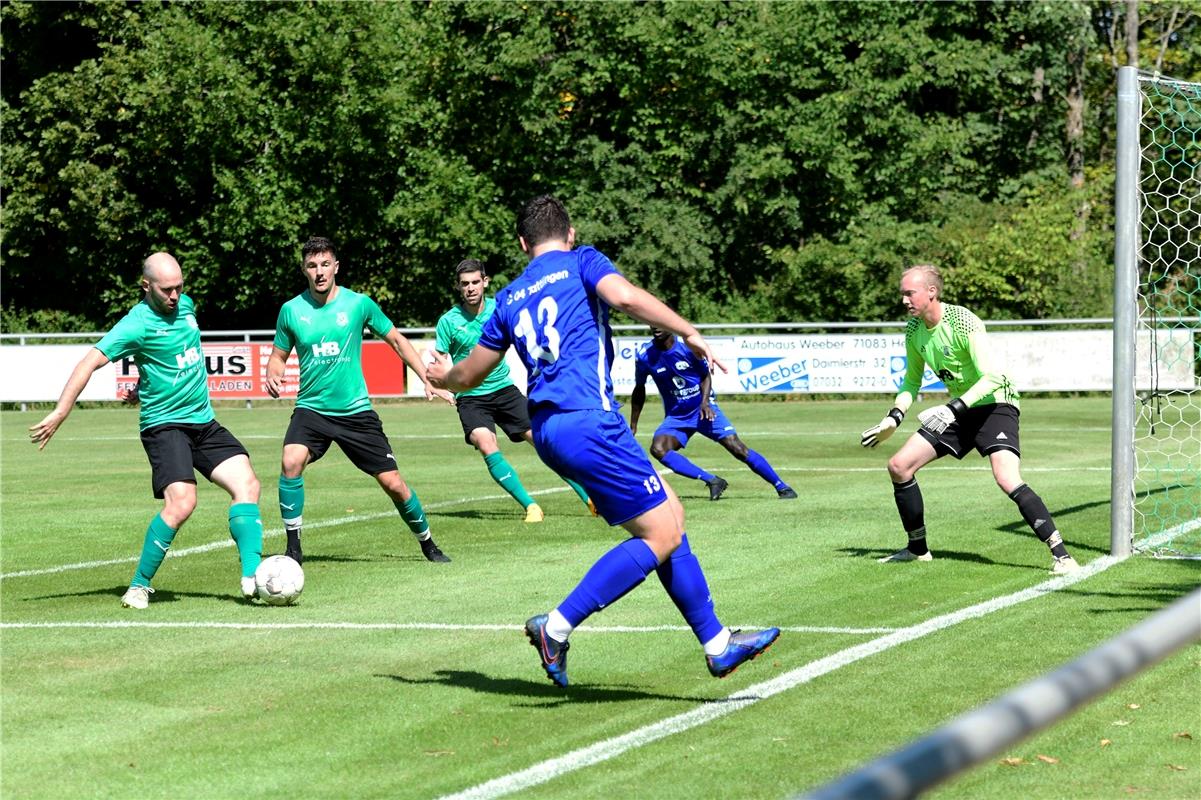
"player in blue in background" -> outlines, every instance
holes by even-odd
[[[568,686],[566,659],[569,633],[591,615],[618,600],[654,571],[702,645],[710,674],[721,678],[768,648],[780,634],[778,628],[749,632],[731,631],[718,620],[703,572],[683,531],[684,513],[676,495],[659,477],[617,408],[610,375],[614,349],[608,319],[610,306],[644,322],[678,334],[698,357],[714,363],[707,344],[695,328],[647,292],[630,284],[604,255],[588,245],[574,250],[575,233],[563,204],[545,194],[529,201],[518,216],[517,231],[521,248],[531,259],[524,272],[496,295],[496,309],[470,356],[452,366],[444,356],[426,371],[432,384],[458,392],[478,384],[492,371],[512,344],[528,370],[528,401],[536,450],[546,464],[563,476],[582,484],[609,525],[622,525],[632,536],[604,554],[558,607],[525,622],[526,635],[539,652],[545,672],[558,686]]]
[[[654,380],[664,404],[665,418],[653,435],[650,454],[677,474],[706,482],[711,501],[717,501],[728,486],[727,481],[698,467],[679,452],[685,448],[690,437],[697,433],[721,444],[727,451],[775,488],[780,499],[796,499],[797,493],[781,479],[763,456],[747,447],[740,439],[732,424],[718,406],[711,385],[711,372],[708,364],[697,356],[670,331],[651,327],[652,340],[639,346],[635,353],[635,386],[631,395],[630,427],[635,434],[646,396],[645,383],[648,376]]]

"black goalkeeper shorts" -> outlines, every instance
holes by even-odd
[[[1006,402],[970,408],[941,434],[934,434],[921,427],[917,432],[934,447],[939,457],[951,455],[960,460],[973,448],[983,456],[1001,450],[1010,450],[1020,457],[1019,428],[1019,410]]]

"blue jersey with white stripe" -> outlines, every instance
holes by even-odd
[[[685,419],[698,415],[701,404],[701,385],[705,376],[710,371],[707,363],[693,353],[682,340],[676,337],[673,346],[663,351],[651,341],[639,345],[635,352],[635,384],[641,386],[648,376],[653,379],[663,400],[666,416]],[[716,396],[711,389],[709,397],[711,404],[715,404]]]
[[[512,344],[528,371],[528,396],[531,416],[545,411],[616,410],[610,371],[614,353],[607,305],[596,293],[596,284],[608,274],[619,274],[610,260],[592,247],[586,246],[570,251],[549,251],[530,261],[521,276],[496,294],[496,309],[481,333],[478,344],[503,353]]]

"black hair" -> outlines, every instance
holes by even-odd
[[[532,248],[546,241],[567,239],[570,227],[570,220],[564,205],[557,199],[549,195],[540,195],[528,201],[519,214],[517,222],[517,233],[525,242],[528,247]]]
[[[336,248],[332,240],[324,237],[317,236],[313,236],[308,238],[302,247],[302,262],[308,259],[309,256],[319,253],[329,252],[337,262],[338,258]]]

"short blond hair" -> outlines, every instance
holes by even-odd
[[[931,264],[916,264],[906,269],[902,274],[902,278],[911,273],[921,273],[925,281],[926,285],[932,287],[936,290],[936,294],[940,297],[943,289],[943,279],[940,270],[935,266]]]

